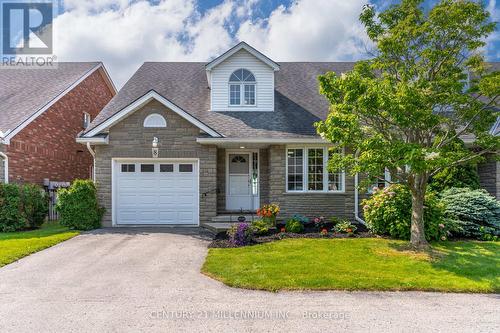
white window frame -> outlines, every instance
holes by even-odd
[[[166,128],[167,126],[167,122],[164,116],[160,114],[156,113],[152,113],[145,118],[143,122],[143,127],[146,128]]]
[[[386,167],[384,170],[384,188],[389,186],[391,181],[391,176],[389,171]],[[374,192],[373,190],[376,186],[378,189],[378,182],[370,185],[367,192],[369,193],[367,194],[373,194]]]
[[[327,167],[328,163],[329,156],[328,151],[331,147],[319,146],[286,146],[285,151],[285,187],[286,193],[345,193],[346,189],[345,175],[345,171],[341,171],[341,190],[328,190],[329,172]],[[289,190],[288,185],[288,149],[303,149],[303,190]],[[308,190],[308,163],[309,149],[323,149],[323,190]],[[344,149],[342,149],[342,153],[344,153]]]
[[[238,108],[238,107],[253,108],[257,107],[257,80],[254,73],[246,68],[239,68],[233,71],[232,71],[229,77],[228,82],[228,107],[231,108],[231,107]],[[248,71],[254,76],[255,80],[256,81],[242,82],[233,82],[229,81],[233,73],[240,69],[244,69]],[[245,94],[245,85],[250,85],[254,86],[254,104],[244,104]],[[240,87],[240,103],[238,104],[231,104],[231,86],[234,85],[239,85]]]

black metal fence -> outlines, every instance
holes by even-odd
[[[66,188],[70,186],[70,182],[59,182],[51,181],[48,179],[44,179],[44,187],[49,199],[48,212],[48,220],[53,221],[58,220],[59,216],[56,210],[56,206],[58,197],[58,190],[62,188]]]
[[[49,221],[53,221],[58,220],[58,213],[55,208],[57,203],[57,192],[58,188],[48,188],[46,189],[48,196],[49,200],[48,211],[48,219]]]

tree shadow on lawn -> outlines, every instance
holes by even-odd
[[[423,252],[416,252],[410,249],[409,245],[398,243],[390,243],[389,246],[393,249],[401,253],[405,253],[411,256],[427,257],[427,261],[436,269],[446,271],[466,278],[475,281],[489,281],[492,285],[493,289],[498,292],[500,288],[499,270],[500,264],[500,244],[492,242],[466,241],[449,241],[445,242],[433,243],[430,250]]]

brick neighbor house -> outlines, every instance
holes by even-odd
[[[0,180],[6,182],[25,182],[43,184],[45,179],[58,182],[69,182],[77,178],[88,178],[92,175],[93,158],[85,147],[76,143],[74,139],[116,94],[115,88],[102,63],[97,62],[75,63],[58,63],[55,69],[0,68]]]

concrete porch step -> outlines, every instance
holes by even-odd
[[[225,232],[235,223],[223,222],[204,222],[206,223],[201,223],[201,227],[211,232],[215,235]]]
[[[235,223],[239,222],[239,217],[243,217],[245,218],[245,222],[251,223],[251,222],[259,219],[260,218],[256,215],[242,214],[235,213],[233,214],[224,214],[216,216],[211,219],[211,222],[216,223],[231,223],[231,222]]]

